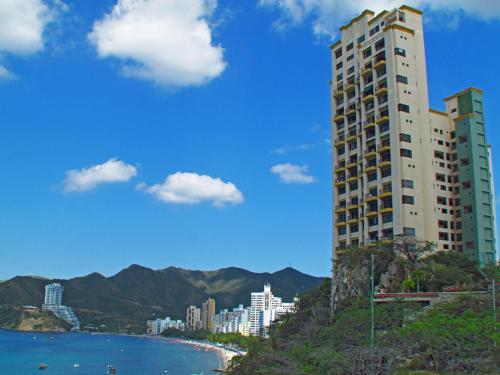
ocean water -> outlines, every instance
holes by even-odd
[[[111,364],[118,369],[117,375],[140,375],[167,374],[171,375],[216,374],[213,370],[221,368],[221,361],[216,352],[199,350],[190,345],[169,343],[167,340],[138,337],[111,335],[93,335],[85,333],[67,333],[63,334],[49,333],[30,333],[0,330],[0,375],[30,375],[34,374],[55,375],[107,375],[107,365]],[[47,364],[49,368],[39,371],[38,366],[42,363]],[[77,368],[73,367],[77,362],[81,366]]]

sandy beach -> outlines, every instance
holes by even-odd
[[[177,339],[173,338],[169,340],[173,343],[192,345],[200,350],[207,350],[216,351],[221,361],[221,370],[226,369],[230,361],[234,356],[247,354],[245,352],[241,352],[211,343],[199,341],[184,339]]]

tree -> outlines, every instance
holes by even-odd
[[[407,277],[407,278],[403,280],[402,284],[404,291],[411,291],[415,288],[416,284],[415,279],[414,281],[411,277]]]
[[[416,281],[417,291],[418,292],[420,292],[420,281],[422,281],[426,279],[426,274],[423,269],[418,268],[412,273],[411,278],[414,279]]]
[[[413,236],[400,235],[396,235],[393,239],[393,246],[395,253],[402,256],[405,258],[407,267],[409,272],[410,273],[414,272],[417,268],[420,260],[424,255],[434,250],[436,245],[432,242],[420,240]]]

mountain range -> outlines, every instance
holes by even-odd
[[[270,282],[273,294],[283,298],[283,301],[291,301],[296,295],[310,290],[321,283],[324,278],[307,275],[289,267],[273,273],[256,273],[236,267],[225,268],[214,271],[195,271],[172,267],[156,270],[137,265],[132,265],[109,278],[97,273],[93,273],[86,276],[63,280],[29,276],[18,276],[0,283],[0,327],[7,326],[1,315],[10,315],[5,312],[23,305],[40,305],[43,301],[45,285],[56,281],[64,286],[63,304],[73,308],[80,319],[83,328],[91,326],[110,332],[119,332],[142,333],[146,328],[146,320],[167,316],[184,320],[187,307],[191,305],[201,305],[208,297],[215,298],[217,311],[226,308],[231,308],[240,304],[250,305],[250,293],[263,290],[264,283]]]

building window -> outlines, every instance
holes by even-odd
[[[414,182],[413,180],[403,179],[401,181],[402,188],[406,188],[413,189],[414,187]]]
[[[368,220],[368,224],[369,226],[373,226],[378,225],[378,217],[374,216],[376,217],[370,217]]]
[[[463,191],[464,190],[471,188],[471,182],[469,181],[465,181],[462,184]]]
[[[380,29],[378,25],[376,26],[369,31],[369,36],[372,36],[377,33]]]
[[[361,35],[359,38],[358,36],[357,43],[359,44],[363,43],[365,40],[365,34]]]
[[[435,158],[444,160],[444,153],[440,151],[434,151],[434,156]]]
[[[469,163],[469,159],[468,158],[464,158],[462,159],[461,160],[461,165],[463,166],[467,166],[471,163]]]
[[[377,180],[377,173],[375,172],[368,175],[368,182],[371,182]]]
[[[387,214],[382,216],[382,222],[384,223],[388,223],[393,222],[393,214],[391,213]]]
[[[352,41],[350,44],[346,46],[346,51],[351,51],[349,50],[353,49],[354,45]]]
[[[400,151],[400,156],[403,157],[412,158],[412,151],[408,149],[401,148]]]
[[[443,229],[447,229],[448,227],[448,221],[442,220],[438,220],[438,227]]]
[[[400,75],[396,75],[396,81],[399,83],[408,84],[408,78],[405,76]]]
[[[372,51],[371,47],[366,48],[363,52],[363,58],[365,58],[365,59],[371,56],[372,52]]]
[[[442,182],[446,182],[446,176],[444,174],[436,173],[436,177],[435,175],[436,181]]]
[[[459,143],[461,144],[467,142],[467,135],[463,135],[459,136]]]
[[[473,210],[472,205],[468,205],[464,206],[464,212],[465,214],[469,214],[473,212]]]
[[[404,227],[403,230],[403,234],[406,236],[416,236],[416,232],[415,228],[408,227]]]
[[[448,233],[444,232],[439,232],[439,240],[444,241],[448,241],[449,237]]]
[[[350,61],[354,58],[354,54],[351,54],[351,55],[347,57],[346,61]]]
[[[342,68],[343,66],[343,62],[342,61],[340,62],[336,65],[336,68],[337,70]]]
[[[395,50],[395,54],[403,57],[406,57],[406,53],[404,49],[398,48],[396,46]]]
[[[386,168],[382,170],[381,171],[381,177],[384,178],[391,176],[391,168]]]
[[[466,249],[471,250],[475,249],[475,242],[471,241],[470,242],[466,242],[465,247],[466,245]]]
[[[411,135],[402,133],[401,132],[399,137],[401,142],[406,142],[411,143]]]
[[[403,204],[407,204],[414,205],[414,197],[412,196],[407,195],[403,195],[402,198],[402,202]]]
[[[336,50],[335,53],[335,58],[337,58],[337,59],[341,57],[342,55],[342,49],[340,48]]]
[[[345,235],[346,233],[346,228],[344,225],[343,227],[339,227],[338,229],[338,233],[339,237],[341,235]]]
[[[447,205],[447,199],[446,197],[438,196],[437,197],[437,204],[440,205]]]
[[[410,108],[409,105],[404,104],[400,103],[398,105],[398,111],[408,113],[410,112]]]

